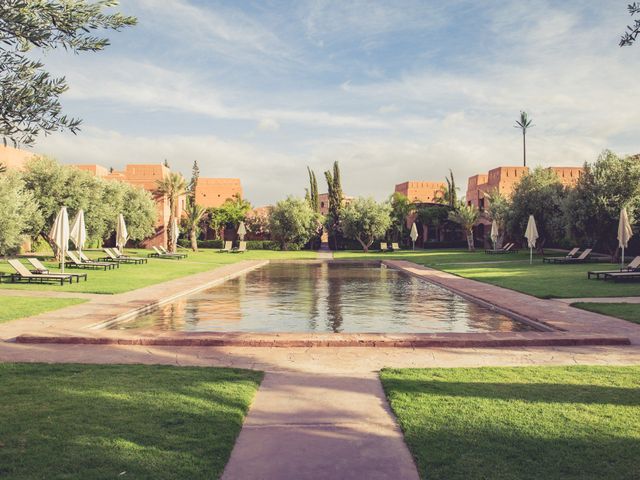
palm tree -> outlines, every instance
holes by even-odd
[[[516,121],[516,125],[514,125],[514,128],[518,128],[522,130],[523,138],[523,163],[526,168],[526,132],[528,128],[531,128],[535,125],[532,125],[532,119],[530,119],[528,115],[525,111],[520,111],[520,119]]]
[[[192,249],[194,252],[198,252],[197,237],[200,231],[200,225],[203,218],[207,211],[205,207],[196,204],[192,199],[188,199],[186,205],[185,211],[186,215],[184,219],[184,223],[189,234]]]
[[[461,204],[457,209],[457,210],[449,212],[449,220],[460,225],[466,233],[468,248],[469,251],[475,251],[473,235],[473,228],[479,219],[480,211],[474,206]]]
[[[444,189],[442,199],[452,210],[455,210],[458,204],[457,195],[457,188],[455,182],[454,176],[450,168],[450,176],[445,178],[447,185]]]
[[[6,166],[2,163],[0,163],[0,173],[5,173],[7,169]]]
[[[169,225],[173,225],[173,221],[178,215],[179,198],[187,193],[187,183],[183,176],[177,173],[169,173],[169,175],[163,179],[156,181],[157,187],[155,193],[158,195],[163,195],[168,199],[170,212],[169,221]],[[173,238],[173,232],[169,228],[168,237],[168,250],[171,252],[175,252],[177,247],[177,238]]]

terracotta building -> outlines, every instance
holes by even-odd
[[[6,146],[0,144],[0,161],[6,168],[21,170],[28,161],[36,155],[32,152],[18,149]]]
[[[319,208],[321,215],[327,215],[329,212],[329,197],[328,193],[323,193],[318,195]],[[354,197],[343,195],[343,199],[344,205],[349,204],[354,198]]]
[[[414,181],[406,181],[395,186],[395,191],[404,195],[412,202],[425,203],[433,203],[443,196],[444,191],[446,187],[446,182]]]
[[[241,183],[239,178],[199,178],[196,188],[196,203],[207,208],[215,207],[219,207],[227,200],[237,195],[241,197],[243,193]]]
[[[511,196],[515,187],[524,175],[529,172],[529,167],[511,166],[502,166],[492,169],[486,174],[480,174],[469,177],[466,195],[466,200],[467,204],[475,206],[482,210],[487,207],[486,193],[497,191],[507,198]],[[583,171],[583,167],[549,167],[550,170],[554,171],[563,185],[570,186],[574,186]]]

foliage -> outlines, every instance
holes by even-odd
[[[562,206],[566,195],[566,191],[555,173],[549,169],[537,168],[522,177],[519,183],[515,186],[511,200],[511,208],[507,222],[507,231],[512,239],[523,238],[529,215],[534,215],[539,236],[536,244],[538,251],[542,252],[546,244],[561,241],[564,235],[564,224],[562,212]]]
[[[520,111],[520,119],[516,121],[516,125],[514,125],[514,128],[518,128],[522,131],[523,139],[523,164],[526,168],[526,133],[529,128],[533,128],[532,120],[525,111]]]
[[[334,247],[337,250],[341,233],[341,215],[343,207],[343,195],[339,165],[336,160],[333,165],[333,171],[324,171],[328,189],[328,214],[326,218],[325,225],[330,236],[334,241]]]
[[[157,186],[156,191],[156,195],[164,196],[168,199],[170,212],[169,221],[169,226],[173,225],[173,220],[178,217],[178,209],[180,197],[186,194],[188,189],[186,181],[181,174],[172,172],[166,177],[161,180],[156,181]],[[177,238],[173,238],[173,232],[170,227],[168,230],[168,248],[170,252],[176,252]]]
[[[388,203],[378,204],[373,198],[358,198],[351,202],[343,209],[342,216],[342,226],[344,234],[349,238],[356,239],[362,246],[366,253],[375,240],[384,236],[391,223],[392,206]]]
[[[485,197],[488,201],[488,205],[486,209],[486,213],[489,219],[496,222],[498,227],[498,239],[496,243],[498,248],[502,246],[504,238],[506,224],[510,209],[510,201],[496,189],[492,190],[492,191],[485,193]]]
[[[29,233],[31,237],[41,236],[48,241],[48,234],[56,215],[62,206],[66,206],[72,216],[80,209],[85,210],[85,220],[89,242],[97,242],[107,239],[115,229],[118,214],[122,213],[126,221],[130,240],[141,240],[153,233],[157,216],[154,202],[149,193],[135,186],[122,182],[105,180],[73,167],[61,165],[54,160],[46,157],[36,157],[28,162],[22,176],[26,188],[36,200],[40,217],[33,221]]]
[[[249,211],[251,210],[251,204],[236,194],[232,198],[228,199],[219,207],[209,209],[209,220],[211,228],[219,233],[220,238],[224,241],[224,230],[228,227],[237,228],[240,222],[245,220]]]
[[[201,223],[207,211],[204,207],[196,204],[194,197],[188,197],[185,210],[185,215],[182,220],[183,225],[188,233],[190,242],[191,249],[195,252],[198,250],[198,244],[197,240],[198,236],[201,231]]]
[[[475,206],[461,203],[456,210],[450,211],[448,215],[448,219],[453,222],[459,224],[466,233],[468,248],[469,252],[475,250],[473,235],[473,228],[479,220],[480,212]]]
[[[311,208],[316,212],[319,213],[319,194],[315,172],[308,167],[307,167],[309,178],[309,185],[308,196]]]
[[[394,192],[390,197],[389,202],[391,209],[390,213],[391,223],[390,228],[393,234],[397,234],[398,241],[403,241],[407,218],[413,209],[413,205],[405,195],[399,192]]]
[[[83,0],[66,1],[60,0],[5,0],[0,3],[0,89],[3,98],[0,104],[0,134],[5,145],[9,140],[15,145],[20,143],[31,144],[40,132],[47,133],[67,129],[74,133],[79,130],[80,121],[63,115],[59,97],[69,88],[64,77],[54,78],[45,70],[42,62],[33,59],[30,52],[34,47],[45,51],[61,47],[74,53],[103,50],[109,43],[108,39],[93,36],[92,31],[103,29],[117,30],[136,24],[136,19],[119,13],[105,14],[103,9],[117,5],[117,1],[109,0],[90,2]]]
[[[0,174],[5,173],[6,173],[7,169],[7,168],[1,161],[0,164]]]
[[[0,255],[6,255],[13,252],[19,247],[27,233],[33,230],[34,226],[40,223],[40,215],[33,194],[25,190],[24,185],[18,174],[13,173],[0,176]]]
[[[450,176],[445,178],[447,185],[443,192],[442,201],[449,206],[450,210],[455,210],[458,205],[457,188],[455,182],[454,176],[452,170],[449,170]]]
[[[195,203],[197,186],[200,174],[200,170],[196,159],[194,161],[192,168],[192,175],[188,187],[188,193],[192,203]]]
[[[268,207],[267,209],[258,211],[256,210],[250,211],[245,218],[245,224],[247,231],[258,237],[264,237],[270,235],[269,226],[269,218],[272,208],[273,207]]]
[[[269,227],[272,238],[280,243],[282,249],[286,250],[293,246],[301,246],[307,243],[316,231],[318,219],[318,214],[312,210],[308,202],[290,196],[286,199],[278,202],[273,209],[269,218]]]
[[[564,207],[564,221],[568,228],[568,235],[580,245],[590,245],[614,255],[618,246],[617,235],[617,227],[621,208],[626,207],[631,220],[640,214],[640,158],[636,156],[619,157],[610,151],[604,151],[594,164],[585,164],[584,171],[573,190],[569,191]]]
[[[442,236],[441,234],[442,228],[446,223],[448,219],[448,215],[451,210],[448,206],[442,206],[428,205],[426,206],[422,206],[417,209],[417,217],[423,225],[428,227],[430,226],[435,228],[437,233],[437,240],[440,241]]]
[[[640,19],[635,19],[634,24],[627,26],[627,30],[621,37],[619,44],[619,46],[629,46],[633,44],[640,33]],[[633,4],[629,4],[627,8],[630,15],[640,14],[640,3],[634,2]]]

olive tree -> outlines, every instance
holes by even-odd
[[[300,248],[309,241],[316,232],[319,216],[304,199],[295,198],[290,196],[286,199],[278,202],[273,209],[269,217],[269,229],[273,240],[280,242],[282,250],[286,250],[292,247]]]
[[[347,238],[355,239],[360,243],[366,253],[375,240],[384,236],[391,224],[391,216],[392,208],[389,203],[378,204],[373,198],[357,198],[344,207],[342,214],[342,226],[343,232]]]
[[[590,245],[614,255],[618,247],[617,234],[617,226],[621,208],[625,206],[631,219],[637,218],[640,213],[640,156],[619,157],[611,151],[604,151],[594,164],[585,164],[583,173],[580,177],[574,189],[570,191],[563,206],[564,219],[569,237],[581,245]]]
[[[528,220],[529,215],[534,215],[539,236],[536,245],[539,252],[543,252],[545,244],[557,242],[563,239],[565,230],[564,226],[562,206],[567,192],[557,176],[552,170],[539,167],[525,175],[515,187],[511,199],[507,223],[507,230],[512,238],[523,238]]]
[[[13,252],[19,247],[27,233],[29,233],[40,220],[37,203],[34,198],[31,192],[25,190],[24,185],[18,174],[12,173],[0,175],[0,255],[6,255]]]

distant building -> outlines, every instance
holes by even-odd
[[[404,195],[412,202],[417,203],[437,203],[443,196],[446,186],[446,182],[416,181],[406,181],[395,186],[395,191]]]
[[[327,215],[329,212],[329,197],[328,193],[324,193],[318,195],[319,210],[322,215]],[[353,202],[354,197],[343,195],[343,199],[344,205],[348,205],[352,200]]]
[[[196,187],[196,203],[206,208],[217,207],[221,206],[226,200],[238,196],[242,197],[242,186],[239,178],[199,178]]]
[[[6,146],[0,145],[0,162],[8,168],[11,169],[22,170],[28,161],[37,155],[32,152],[18,149]]]
[[[486,198],[487,194],[491,192],[497,192],[508,198],[511,196],[516,185],[520,182],[521,178],[529,172],[529,167],[511,166],[500,166],[489,171],[488,174],[479,174],[469,177],[466,195],[466,201],[468,205],[473,205],[483,211],[488,205]],[[549,167],[549,169],[555,172],[562,184],[566,186],[572,186],[576,183],[583,171],[583,167]]]

